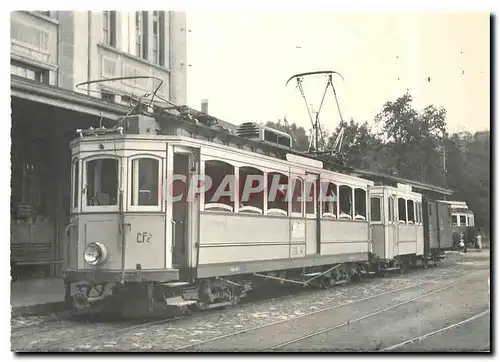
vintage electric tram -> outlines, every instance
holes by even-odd
[[[452,231],[458,233],[465,232],[467,228],[475,226],[474,219],[474,214],[468,207],[467,203],[462,201],[442,201],[449,205],[451,209],[451,219]]]
[[[448,215],[449,205],[436,212],[436,206],[445,204],[426,199],[406,185],[386,186],[356,175],[350,168],[325,155],[309,155],[294,151],[288,134],[254,124],[244,124],[234,132],[222,126],[222,122],[206,114],[164,102],[141,98],[128,115],[119,119],[112,126],[78,131],[79,135],[70,145],[72,159],[71,176],[72,184],[71,221],[67,227],[68,242],[66,246],[64,273],[66,297],[80,311],[109,309],[126,313],[145,307],[150,311],[194,306],[203,309],[233,304],[261,283],[272,281],[324,287],[348,282],[351,277],[400,270],[418,262],[427,265],[428,260],[438,261],[448,241],[439,242],[437,218]],[[289,193],[270,198],[274,178],[279,180],[279,187],[285,185]],[[230,175],[234,181],[233,187],[221,187],[225,175]],[[242,197],[246,187],[255,188],[249,198]],[[210,178],[212,186],[203,185],[206,175]],[[225,191],[223,196],[214,197],[218,189]],[[253,185],[256,179],[262,180],[261,185]]]

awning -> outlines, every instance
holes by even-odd
[[[126,114],[129,108],[115,104],[106,103],[100,99],[72,91],[53,86],[42,84],[20,77],[11,75],[11,96],[45,104],[96,116],[101,116],[110,119]]]

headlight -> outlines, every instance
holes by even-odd
[[[86,263],[92,266],[94,266],[104,262],[107,256],[107,252],[105,246],[97,242],[95,243],[88,244],[85,248],[84,253],[84,259]]]

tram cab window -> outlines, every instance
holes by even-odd
[[[79,162],[78,158],[73,161],[72,171],[72,175],[73,181],[72,180],[73,200],[73,208],[78,208],[79,202],[79,196],[80,194],[78,188],[80,177]]]
[[[469,216],[468,217],[468,225],[470,226],[474,226],[474,224],[473,217]]]
[[[420,205],[419,201],[418,203],[417,201],[415,204],[415,210],[416,210],[415,214],[416,224],[420,224],[421,222]]]
[[[401,223],[405,223],[407,222],[406,207],[406,200],[402,198],[398,198],[398,219]]]
[[[215,160],[205,161],[205,175],[210,181],[210,185],[209,189],[205,191],[204,202],[205,206],[204,209],[208,211],[227,211],[232,212],[234,209],[234,167],[226,162]]]
[[[349,186],[343,185],[339,187],[339,210],[340,212],[339,219],[352,219],[352,190]]]
[[[413,224],[415,223],[415,219],[414,204],[413,200],[407,200],[407,206],[408,216],[407,220],[409,224]]]
[[[460,226],[466,226],[466,216],[464,215],[460,215]]]
[[[371,202],[370,200],[371,208],[371,221],[374,222],[380,222],[382,221],[381,217],[382,213],[381,206],[381,198],[379,197],[371,197]]]
[[[322,203],[322,207],[323,217],[330,218],[338,218],[337,211],[337,185],[333,183],[322,183],[322,194],[321,194],[324,199]]]
[[[87,206],[104,206],[117,205],[118,195],[118,160],[111,158],[102,158],[89,161],[86,162],[86,182]]]
[[[293,188],[292,201],[291,199],[292,207],[292,213],[296,215],[299,214],[301,215],[299,216],[303,216],[303,204],[302,200],[303,188],[303,183],[301,179],[297,178],[292,180],[291,187]]]
[[[131,206],[159,206],[159,177],[160,163],[158,159],[144,157],[136,159],[132,160],[131,175]]]
[[[238,197],[239,203],[239,213],[263,214],[264,205],[264,173],[256,168],[244,166],[239,168],[239,193]]]
[[[452,215],[452,226],[457,226],[458,224],[458,216],[456,215]]]
[[[394,198],[391,196],[389,196],[388,201],[388,218],[389,222],[393,222],[394,220]]]
[[[366,191],[361,189],[355,189],[355,220],[366,220]]]
[[[268,201],[268,214],[273,214],[287,216],[288,214],[288,197],[287,199],[288,178],[287,176],[279,173],[270,172],[267,179]]]

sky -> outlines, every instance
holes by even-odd
[[[314,12],[214,11],[187,12],[188,39],[188,105],[199,110],[202,99],[208,99],[210,114],[231,123],[276,121],[286,115],[288,120],[308,129],[311,125],[303,99],[294,82],[285,87],[287,79],[297,73],[319,70],[334,70],[342,74],[344,79],[333,77],[343,119],[372,122],[385,102],[394,100],[408,89],[414,98],[414,108],[421,109],[430,104],[446,108],[448,132],[490,130],[490,15],[486,13],[358,13]],[[317,110],[326,85],[326,77],[304,77],[303,85],[308,104]],[[340,120],[332,92],[329,88],[320,117],[321,123],[329,130],[334,130]]]

